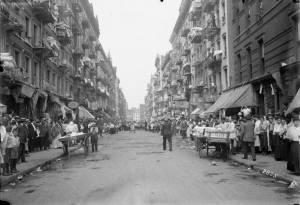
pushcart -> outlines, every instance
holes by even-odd
[[[84,148],[84,152],[87,156],[88,155],[89,149],[89,138],[91,135],[91,133],[73,133],[71,134],[70,134],[60,137],[58,140],[62,142],[66,147],[65,149],[69,150],[70,145],[72,141],[79,141],[79,148],[83,147]],[[70,152],[68,152],[68,156],[70,159]]]
[[[215,130],[210,130],[204,129],[202,134],[201,132],[200,135],[197,135],[196,142],[196,149],[198,153],[200,158],[202,157],[204,152],[206,152],[206,156],[209,156],[209,150],[211,149],[215,149],[215,150],[220,152],[223,159],[226,160],[229,158],[230,144],[230,132],[219,131]]]

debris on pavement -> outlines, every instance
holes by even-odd
[[[291,181],[293,182],[289,185],[288,189],[293,189],[299,186],[299,183],[294,180],[295,181]]]
[[[217,163],[214,161],[212,161],[211,164],[211,166],[217,166]]]
[[[13,186],[17,185],[16,184],[15,182],[12,182],[8,185]]]
[[[21,176],[20,174],[17,178],[18,180],[22,180],[23,178],[22,174]]]

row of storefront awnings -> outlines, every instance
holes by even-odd
[[[289,106],[285,114],[288,114],[292,112],[296,109],[300,109],[300,87],[297,92],[297,93],[292,101]]]
[[[212,113],[214,113],[222,109],[235,108],[246,106],[249,107],[253,107],[258,105],[257,100],[257,98],[253,88],[252,84],[248,84],[234,89],[229,90],[225,92],[218,98],[216,102],[205,111],[203,109],[199,108],[198,108],[191,113],[191,114],[196,115],[206,115]]]

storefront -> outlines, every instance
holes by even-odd
[[[234,89],[229,90],[225,92],[218,98],[216,102],[205,111],[200,114],[204,115],[208,115],[214,113],[216,113],[221,110],[225,110],[226,115],[226,110],[231,109],[245,107],[257,107],[257,96],[251,83]]]

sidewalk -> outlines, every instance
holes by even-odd
[[[51,162],[63,156],[63,150],[61,149],[49,149],[49,150],[30,153],[30,157],[26,157],[26,163],[23,163],[17,164],[17,168],[19,172],[9,176],[0,176],[0,189],[5,186],[11,182],[15,181],[18,177],[20,175],[24,175],[29,173],[35,170],[39,167]],[[70,147],[69,150],[70,152],[74,152],[74,151],[79,148],[75,147]]]
[[[252,161],[251,155],[248,156],[248,159],[242,159],[243,155],[244,154],[237,154],[235,155],[230,155],[230,159],[235,162],[244,166],[249,167],[256,171],[260,172],[262,174],[284,182],[290,184],[293,182],[298,182],[296,183],[300,184],[300,176],[295,175],[291,172],[286,169],[287,165],[287,161],[276,161],[271,153],[271,155],[266,155],[266,156],[259,154],[256,155],[256,161]],[[177,144],[178,144],[180,148],[186,147],[190,149],[195,151],[195,146],[194,142],[189,139],[183,139],[179,136],[175,136],[176,139],[178,139]]]
[[[278,179],[285,182],[289,184],[295,181],[299,183],[300,181],[300,176],[295,175],[291,172],[290,172],[286,169],[287,165],[287,161],[276,161],[273,156],[274,155],[266,155],[266,156],[258,154],[256,157],[256,161],[252,161],[251,155],[250,157],[249,155],[248,159],[242,159],[243,155],[244,154],[238,154],[236,155],[231,155],[231,160],[232,160],[240,164],[242,164],[255,170],[260,172],[261,174]]]

